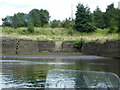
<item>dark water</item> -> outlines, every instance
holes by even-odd
[[[85,71],[89,71],[106,72],[110,72],[115,74],[120,77],[120,60],[116,59],[72,59],[63,59],[58,58],[60,59],[32,59],[20,60],[22,59],[17,60],[13,59],[15,60],[7,59],[9,60],[0,60],[1,63],[2,61],[2,74],[1,72],[0,77],[2,77],[2,82],[0,86],[2,86],[2,88],[44,88],[45,86],[46,79],[48,74],[49,70],[58,69],[68,70],[72,71],[76,70],[81,71],[79,70]],[[71,74],[67,74],[68,77],[72,77],[70,76],[75,73],[73,71]],[[77,76],[75,79],[77,80]],[[59,78],[58,76],[57,78]]]

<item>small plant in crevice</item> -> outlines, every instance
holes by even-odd
[[[85,42],[86,41],[82,38],[81,37],[80,41],[76,41],[74,44],[74,47],[80,51],[81,51],[81,49],[83,45]]]

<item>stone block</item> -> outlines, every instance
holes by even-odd
[[[18,40],[18,46],[16,47],[17,51],[17,54],[37,54],[38,52],[38,45],[37,41],[27,40]]]
[[[16,54],[16,50],[17,40],[15,39],[7,39],[3,38],[1,39],[2,41],[2,54],[6,54],[11,55]]]
[[[46,51],[53,52],[55,49],[55,42],[53,41],[38,41],[38,50],[39,52]]]

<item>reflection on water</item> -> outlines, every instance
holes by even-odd
[[[120,71],[119,73],[120,67],[120,60],[114,60],[110,59],[106,60],[100,59],[102,60],[88,59],[64,59],[66,60],[62,59],[29,59],[31,60],[25,59],[27,60],[0,60],[1,63],[2,61],[2,73],[0,73],[0,77],[2,77],[2,85],[0,85],[1,86],[4,88],[39,88],[44,88],[47,76],[49,70],[56,69],[73,70],[77,70],[92,71],[107,72],[111,72],[117,74],[120,78]],[[78,79],[80,75],[78,74],[71,73],[67,72],[68,74],[65,76],[75,81],[68,83],[71,85],[68,87],[73,87],[71,86],[75,84],[75,82],[79,83],[78,85],[77,83],[78,87],[80,83],[78,80]],[[63,80],[59,80],[57,86],[65,87],[64,86],[64,82]],[[88,82],[86,77],[84,77],[84,81],[85,80]],[[99,83],[98,86],[100,85],[105,86],[101,84],[103,83]],[[71,76],[71,75],[75,75],[76,76]],[[62,75],[61,73],[60,75]],[[92,75],[91,76],[92,78]]]

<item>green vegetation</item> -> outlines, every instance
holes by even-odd
[[[28,29],[27,29],[29,33],[34,33],[34,24],[33,20],[31,20],[28,25]]]
[[[86,41],[82,38],[81,37],[80,41],[78,41],[74,43],[74,47],[78,49],[79,50],[81,50],[82,47],[85,42]]]
[[[98,6],[95,11],[93,13],[93,17],[94,25],[98,28],[104,29],[106,26],[104,18],[104,14],[100,9]]]
[[[48,51],[41,51],[43,52],[39,52],[42,53],[51,53]]]
[[[120,33],[120,12],[118,12],[118,28],[117,32]]]
[[[12,16],[6,16],[6,17],[2,19],[3,23],[2,26],[7,27],[5,26],[10,27],[16,28],[21,27],[27,27],[31,21],[32,20],[34,24],[33,26],[36,27],[43,27],[48,28],[46,27],[57,28],[62,28],[75,29],[76,31],[89,33],[90,32],[94,32],[96,28],[105,29],[109,29],[109,33],[119,32],[119,16],[120,10],[114,7],[114,4],[112,4],[108,5],[105,12],[102,12],[99,7],[96,8],[93,13],[90,12],[90,8],[82,4],[78,4],[76,8],[77,8],[76,15],[75,13],[76,17],[75,19],[69,17],[62,21],[58,20],[54,19],[56,20],[49,21],[50,18],[49,11],[41,9],[32,9],[28,14],[22,13],[17,13]],[[69,33],[72,35],[74,31],[72,30],[71,29]]]
[[[88,7],[84,7],[84,5],[82,4],[78,4],[77,9],[75,23],[75,28],[77,31],[84,32],[92,32],[96,29],[95,28],[92,24],[92,16],[90,12],[90,9]]]
[[[49,17],[49,12],[47,10],[39,9],[41,10],[37,9],[33,9],[27,14],[23,13],[19,13],[15,14],[12,16],[6,16],[6,17],[2,19],[3,23],[2,26],[6,26],[15,28],[20,27],[27,27],[31,20],[33,21],[35,27],[41,27],[45,25],[46,24],[48,24],[50,16]]]
[[[112,4],[108,5],[105,12],[102,12],[98,6],[95,11],[92,13],[90,12],[90,8],[86,6],[86,7],[82,4],[78,4],[77,6],[76,17],[75,19],[71,18],[66,19],[62,21],[58,20],[54,19],[56,20],[49,21],[50,18],[49,11],[41,9],[32,9],[28,14],[22,13],[17,13],[12,16],[7,16],[1,20],[3,21],[2,27],[0,27],[1,31],[2,29],[2,34],[0,34],[1,37],[6,38],[12,38],[25,39],[40,40],[59,41],[77,41],[79,42],[75,45],[80,44],[84,43],[83,42],[83,38],[86,42],[88,41],[92,41],[103,42],[107,40],[117,40],[118,38],[118,32],[120,32],[120,10],[114,7],[114,4]]]
[[[61,21],[60,20],[56,20],[56,19],[50,22],[50,27],[53,28],[60,28],[61,26]]]
[[[88,41],[95,40],[99,39],[100,42],[103,42],[107,40],[117,40],[118,38],[118,33],[114,33],[108,34],[109,29],[98,29],[94,32],[90,33],[82,33],[77,31],[73,29],[59,28],[42,28],[34,27],[34,33],[28,33],[28,31],[26,27],[16,28],[4,27],[0,27],[0,29],[2,32],[0,35],[1,37],[6,38],[12,38],[25,39],[40,40],[56,41],[80,41],[82,37],[86,42]],[[73,31],[71,36],[71,34],[69,34],[72,29],[74,32]]]

